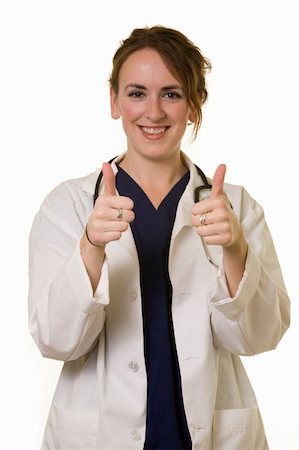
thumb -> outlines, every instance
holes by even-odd
[[[116,190],[115,179],[115,175],[111,166],[109,163],[104,163],[102,168],[104,185],[104,191],[103,195],[108,196],[112,196],[117,195]]]
[[[214,175],[212,183],[211,197],[217,197],[223,194],[223,188],[224,180],[226,172],[226,165],[224,164],[220,164],[217,168]]]

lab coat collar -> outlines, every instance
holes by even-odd
[[[103,168],[98,168],[96,171],[86,176],[85,180],[83,184],[83,190],[88,193],[90,194],[94,194],[95,186],[99,175],[102,169]],[[117,165],[116,164],[120,162],[123,158],[125,156],[125,152],[120,155],[116,157],[113,161],[111,165],[114,173],[116,174],[118,171]],[[100,193],[102,192],[103,188],[103,184],[101,184]]]
[[[190,171],[190,179],[186,189],[181,199],[181,203],[186,203],[191,204],[195,201],[193,199],[194,193],[194,189],[198,186],[202,185],[204,183],[198,175],[196,168],[188,156],[183,152],[181,152],[182,157],[186,166],[187,166]],[[89,194],[93,194],[94,192],[96,182],[102,168],[98,168],[96,171],[86,176],[83,185],[83,190]],[[116,157],[113,161],[111,165],[114,173],[116,174],[118,171],[117,165],[125,156],[126,152],[124,152]],[[101,186],[100,193],[102,192],[103,186]]]
[[[191,220],[192,216],[191,210],[194,203],[194,194],[195,188],[204,184],[203,181],[199,175],[195,166],[188,156],[183,152],[181,153],[185,164],[188,168],[190,172],[190,179],[182,196],[178,205],[172,236],[174,238],[180,231],[183,227],[188,226],[192,226]]]

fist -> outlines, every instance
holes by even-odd
[[[86,230],[89,242],[96,246],[101,247],[112,241],[119,240],[123,232],[127,230],[130,223],[134,220],[135,216],[133,211],[134,203],[130,198],[118,195],[116,191],[115,175],[110,164],[105,162],[102,169],[103,175],[104,190],[102,195],[98,197],[91,215],[86,226]]]
[[[223,187],[226,170],[226,166],[222,164],[217,168],[213,178],[211,193],[210,197],[203,200],[195,204],[192,209],[192,224],[196,229],[198,234],[203,240],[206,245],[221,245],[224,247],[229,247],[235,244],[238,240],[242,233],[241,225],[237,217],[231,208],[230,203],[224,192]]]

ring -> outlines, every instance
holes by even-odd
[[[206,225],[206,215],[204,214],[199,216],[199,221],[202,225]]]
[[[117,219],[120,220],[123,218],[123,209],[121,208],[117,208],[117,214],[116,212],[117,216]]]

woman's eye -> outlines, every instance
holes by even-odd
[[[181,95],[176,92],[168,92],[164,94],[164,96],[170,99],[177,99],[181,98]]]
[[[134,92],[129,93],[129,97],[135,98],[137,99],[142,98],[144,94],[142,92],[138,91]]]

